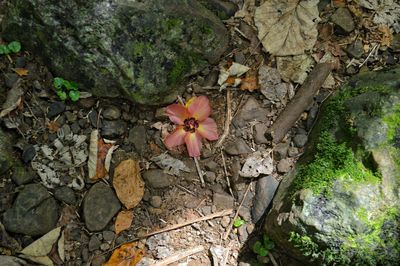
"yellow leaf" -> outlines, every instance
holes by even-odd
[[[132,211],[120,211],[117,216],[116,218],[115,225],[115,230],[116,234],[119,234],[120,232],[125,230],[129,228],[131,225],[134,215]]]
[[[257,77],[252,75],[246,75],[246,77],[242,79],[242,82],[240,88],[241,90],[245,90],[252,91],[258,89]]]
[[[120,247],[114,251],[108,262],[102,265],[105,266],[135,266],[142,258],[144,254],[144,251],[140,249],[137,249],[137,245],[136,241],[131,243],[125,244]]]
[[[134,207],[140,202],[143,197],[144,193],[144,182],[140,174],[140,169],[139,164],[137,161],[130,159],[123,161],[115,168],[113,180],[113,185],[116,191],[118,197],[120,201],[124,204],[127,209],[130,209]]]
[[[29,72],[30,71],[24,68],[15,68],[14,71],[20,76],[27,76]]]

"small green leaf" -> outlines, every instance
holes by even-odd
[[[76,82],[72,81],[70,81],[69,84],[69,88],[73,90],[78,90],[78,84]]]
[[[73,90],[69,91],[69,96],[71,100],[75,102],[76,101],[78,101],[80,97],[80,92],[78,91]]]
[[[57,91],[57,94],[60,99],[60,100],[65,101],[67,99],[67,95],[66,92],[62,91]]]
[[[243,225],[244,223],[245,225],[245,220],[239,218],[235,220],[233,224],[234,227],[237,228]]]
[[[65,80],[59,77],[57,77],[53,79],[53,84],[56,89],[61,89],[65,81]]]
[[[8,48],[11,52],[16,53],[18,53],[21,49],[21,43],[17,41],[13,41],[8,44]]]
[[[261,247],[258,253],[259,255],[264,257],[268,255],[269,251],[263,247]]]
[[[257,254],[259,254],[259,251],[262,247],[262,245],[260,241],[256,241],[256,242],[253,246],[253,252]]]
[[[7,46],[5,45],[0,45],[0,54],[9,54],[10,52]]]

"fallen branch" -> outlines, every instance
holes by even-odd
[[[205,250],[203,246],[200,245],[193,248],[188,249],[177,253],[161,261],[155,263],[153,266],[163,266],[168,265],[175,262],[180,260],[191,255],[201,252]]]
[[[281,141],[289,130],[293,126],[300,116],[304,110],[305,110],[312,104],[313,98],[324,82],[330,73],[333,67],[331,63],[318,63],[315,67],[311,73],[310,73],[305,81],[294,97],[280,114],[275,122],[269,130],[265,134],[266,138],[270,140],[275,144],[281,142]]]
[[[191,220],[181,223],[158,230],[138,237],[134,239],[129,241],[129,242],[133,242],[144,238],[162,233],[180,228],[191,224],[195,223],[212,219],[223,216],[229,215],[234,211],[231,209],[227,209],[225,210],[201,217]]]

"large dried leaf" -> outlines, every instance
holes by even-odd
[[[258,36],[266,50],[273,55],[281,56],[296,55],[303,54],[305,50],[312,49],[316,41],[318,33],[317,26],[319,20],[317,3],[320,1],[316,0],[307,0],[302,1],[296,0],[269,0],[256,9],[255,13],[254,20],[259,32]]]
[[[244,177],[248,177],[250,178],[257,177],[262,174],[267,175],[272,174],[273,170],[273,161],[270,155],[269,151],[262,152],[258,151],[250,155],[249,155],[244,164],[239,174]]]
[[[400,3],[396,0],[359,0],[359,5],[368,9],[374,10],[375,14],[373,19],[374,23],[381,25],[386,25],[392,28],[396,33],[400,33]]]
[[[102,266],[135,266],[142,258],[144,254],[143,250],[137,248],[137,246],[136,242],[132,242],[132,243],[125,244],[120,247],[114,251],[108,262],[107,262]]]
[[[280,74],[282,79],[287,82],[292,81],[296,83],[302,84],[307,77],[308,73],[311,69],[314,62],[310,55],[303,55],[291,56],[281,57],[277,57],[277,68]]]
[[[52,266],[53,264],[52,260],[48,256],[52,249],[54,244],[59,240],[61,232],[61,227],[58,227],[49,232],[25,248],[20,252],[22,253],[21,257],[25,258],[45,266]]]
[[[8,91],[6,101],[3,103],[1,112],[0,113],[0,118],[1,118],[7,115],[12,111],[18,108],[22,102],[22,97],[24,93],[24,92],[20,85],[21,83],[20,78],[13,86],[11,90]]]
[[[108,177],[108,173],[112,154],[114,150],[119,147],[111,141],[106,141],[99,137],[99,133],[98,130],[93,130],[91,133],[89,149],[89,155],[88,166],[89,178],[93,180],[97,180],[99,179]]]
[[[131,211],[120,211],[117,216],[116,218],[115,225],[115,233],[118,234],[123,231],[127,229],[131,226],[134,215],[135,214]]]
[[[144,182],[141,176],[140,171],[139,163],[137,161],[130,159],[123,161],[115,168],[113,180],[113,187],[115,188],[117,195],[119,199],[124,205],[128,210],[134,207],[142,200],[144,193]]]

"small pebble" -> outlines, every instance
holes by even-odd
[[[121,112],[119,108],[115,106],[111,106],[104,110],[103,115],[104,118],[110,120],[116,120],[120,118],[121,114]]]
[[[221,220],[221,226],[225,228],[227,228],[229,226],[230,222],[230,218],[228,216],[224,216]]]
[[[105,251],[109,249],[110,248],[110,244],[107,243],[103,243],[100,245],[100,249],[103,251]]]
[[[161,206],[162,202],[162,198],[159,196],[152,196],[150,200],[150,204],[155,208],[159,208]]]
[[[36,151],[33,145],[29,145],[23,150],[22,157],[23,161],[26,163],[27,163],[31,162],[36,155]]]
[[[308,136],[304,134],[297,134],[293,139],[293,141],[295,145],[295,146],[299,148],[304,147],[307,142],[308,138]]]
[[[111,242],[114,238],[115,237],[115,233],[112,231],[105,231],[101,234],[103,235],[103,240],[108,241],[106,242]]]
[[[47,112],[47,117],[51,119],[64,112],[66,107],[65,103],[56,101],[58,102],[53,102],[49,107],[48,114]]]
[[[209,183],[213,183],[216,179],[216,175],[215,173],[210,171],[206,171],[205,174],[205,181]]]
[[[90,252],[96,250],[100,247],[101,243],[101,242],[97,236],[96,235],[92,235],[90,239],[88,244],[88,248]]]
[[[279,173],[285,173],[289,172],[291,165],[289,160],[287,159],[284,159],[280,160],[277,166],[277,169]]]
[[[289,147],[288,152],[289,157],[294,157],[298,155],[299,153],[299,152],[298,148],[294,147]]]

